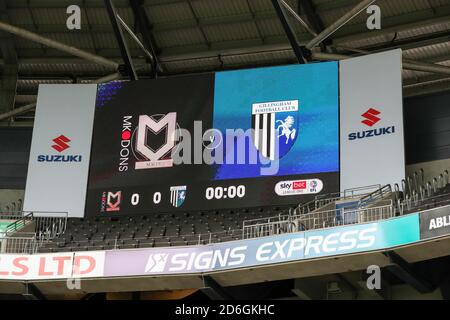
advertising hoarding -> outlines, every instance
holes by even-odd
[[[33,212],[35,216],[60,216],[65,212],[70,217],[83,217],[84,214],[90,155],[97,85],[40,85],[39,89],[29,162],[23,210]]]
[[[341,191],[352,188],[374,185],[399,184],[405,177],[405,166],[404,143],[402,86],[402,51],[399,49],[340,61],[340,157],[341,161],[340,184]]]

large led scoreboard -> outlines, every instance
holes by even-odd
[[[403,125],[401,84],[401,49],[337,62],[327,62],[159,78],[154,80],[120,81],[97,85],[40,85],[25,195],[24,210],[50,215],[66,211],[70,217],[82,217],[86,215],[146,214],[183,211],[299,204],[309,201],[320,195],[343,191],[349,188],[376,184],[399,183],[404,177]]]
[[[305,66],[286,66],[198,75],[106,84],[98,86],[94,123],[86,213],[93,214],[164,212],[284,204],[292,204],[321,193],[339,191],[338,63],[330,62]]]

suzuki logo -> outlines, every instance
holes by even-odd
[[[362,121],[360,121],[364,124],[370,127],[371,127],[377,123],[382,119],[376,116],[381,113],[381,112],[375,109],[371,108],[361,115],[366,119]]]
[[[60,135],[60,136],[54,139],[53,140],[53,141],[55,144],[51,146],[54,149],[59,152],[61,152],[71,147],[66,143],[69,143],[71,140],[63,135]]]

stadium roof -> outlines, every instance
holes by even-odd
[[[148,40],[152,42],[161,67],[160,76],[177,74],[294,63],[296,58],[282,25],[270,0],[146,0],[142,3],[148,24]],[[418,62],[438,64],[449,68],[443,72],[427,72],[404,69],[403,76],[406,96],[428,93],[450,89],[450,14],[450,0],[381,0],[374,2],[381,7],[382,21],[382,30],[368,30],[366,24],[367,14],[363,11],[331,35],[325,46],[317,47],[312,51],[352,56],[395,48],[403,48],[405,59]],[[0,21],[31,31],[37,34],[117,62],[122,63],[120,50],[103,0],[0,0]],[[66,53],[9,33],[1,33],[0,69],[7,70],[6,66],[15,65],[18,72],[17,90],[15,108],[35,102],[38,83],[86,83],[118,71],[112,66],[105,66],[75,57]],[[362,0],[285,0],[311,27],[314,32],[319,33],[355,7]],[[140,66],[139,73],[140,77],[150,76],[151,67],[142,49],[126,34],[128,46],[135,65]],[[131,29],[136,30],[136,24],[129,0],[113,0],[119,15]],[[68,30],[66,26],[67,6],[76,4],[81,7],[82,21],[81,30]],[[299,43],[303,45],[315,37],[289,13]],[[29,119],[32,113],[15,119]],[[8,76],[8,72],[3,72],[3,77]]]

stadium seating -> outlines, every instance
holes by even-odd
[[[116,217],[100,217],[80,219],[68,219],[67,227],[64,234],[53,241],[47,243],[38,250],[42,252],[75,251],[84,250],[96,250],[147,247],[160,247],[202,244],[236,240],[242,237],[242,225],[245,220],[255,219],[274,216],[280,214],[285,214],[289,213],[289,208],[271,207],[264,208],[202,212]]]
[[[318,197],[315,201],[294,207],[273,207],[176,213],[170,214],[94,217],[88,217],[83,219],[69,218],[64,228],[39,243],[37,252],[52,252],[98,250],[196,245],[236,240],[244,238],[267,235],[275,233],[331,227],[338,225],[384,219],[396,215],[406,214],[450,204],[450,186],[447,171],[426,185],[418,173],[405,180],[401,192],[398,187],[383,186],[376,190],[355,195],[339,194]],[[357,209],[363,208],[366,210],[372,208],[391,207],[387,216],[385,211],[371,220],[335,222],[343,200],[359,203]],[[246,225],[280,221],[284,223],[286,218],[295,217],[296,221],[302,220],[302,228],[290,229],[278,228],[282,224],[274,225],[278,230],[267,228],[263,231],[256,229],[255,233],[249,236],[245,229]],[[47,234],[49,227],[55,222],[47,221],[39,226],[36,218],[36,235]],[[311,217],[310,223],[305,223],[305,217]]]

